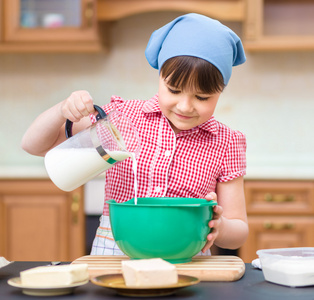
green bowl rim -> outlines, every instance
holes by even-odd
[[[134,203],[129,202],[135,199],[133,198],[127,201],[120,203],[117,202],[113,199],[105,201],[110,205],[129,206],[136,207],[134,206],[143,207],[151,206],[162,207],[196,207],[209,206],[213,206],[217,205],[217,202],[213,200],[208,200],[200,198],[192,198],[172,197],[146,197],[148,199],[159,199],[163,198],[168,199],[177,199],[194,200],[198,201],[201,200],[205,200],[207,201],[203,203],[199,203],[183,204],[185,203],[177,204],[145,204],[141,203],[141,204],[134,205]],[[145,197],[139,197],[138,199],[145,199]]]

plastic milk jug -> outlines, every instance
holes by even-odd
[[[112,167],[116,164],[130,157],[133,159],[139,151],[140,147],[140,139],[137,131],[130,121],[121,113],[115,110],[110,112],[108,115],[97,105],[94,106],[98,113],[96,117],[97,122],[86,129],[73,136],[72,135],[72,122],[67,119],[65,128],[68,139],[48,152],[45,157],[45,166],[50,179],[62,190],[67,191],[71,191],[82,185]]]

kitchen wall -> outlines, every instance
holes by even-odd
[[[80,89],[85,89],[89,91],[97,104],[103,104],[109,101],[111,95],[115,94],[127,98],[148,99],[157,92],[158,72],[149,66],[144,55],[145,48],[151,32],[180,14],[169,11],[132,16],[112,24],[109,53],[87,54],[0,54],[0,127],[0,176],[36,176],[44,173],[43,159],[29,155],[21,150],[20,141],[26,129],[37,115],[46,109],[69,96],[71,92]],[[280,52],[276,53],[247,53],[247,61],[244,65],[234,68],[231,80],[221,98],[215,114],[217,119],[235,129],[239,129],[246,134],[248,143],[247,155],[248,161],[248,177],[269,178],[314,178],[314,120],[313,116],[314,106],[314,52]],[[230,26],[241,35],[241,28],[239,24],[225,23]]]

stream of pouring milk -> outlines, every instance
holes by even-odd
[[[49,176],[56,186],[65,191],[72,191],[113,166],[104,160],[94,148],[54,148],[47,153],[45,157],[45,166]],[[137,162],[134,153],[131,153],[123,151],[106,151],[114,160],[121,161],[131,156],[134,175],[135,204],[137,204],[137,192],[138,188],[137,179]]]
[[[134,176],[134,191],[135,193],[134,198],[134,202],[136,206],[137,204],[137,200],[138,202],[137,195],[138,190],[137,173],[137,161],[135,155],[135,153],[129,153],[130,156],[132,160],[132,165]]]

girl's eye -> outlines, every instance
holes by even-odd
[[[180,90],[175,90],[168,87],[169,92],[173,94],[179,94],[180,92]]]
[[[201,97],[196,95],[195,97],[199,100],[201,101],[205,101],[209,99],[209,97]]]

